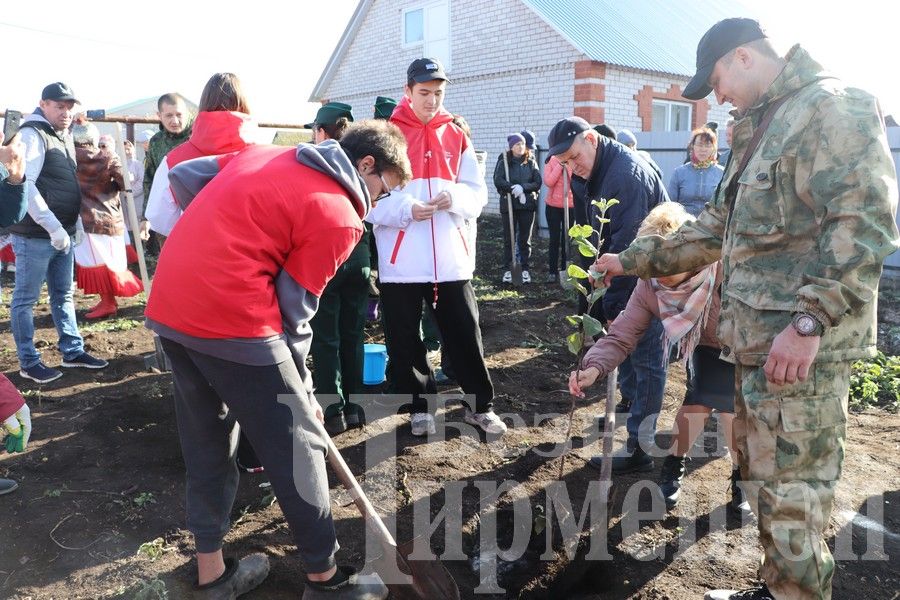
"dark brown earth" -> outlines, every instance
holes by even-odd
[[[639,476],[618,479],[606,522],[601,514],[593,538],[605,561],[568,560],[561,548],[556,513],[549,520],[554,541],[546,551],[547,487],[557,481],[558,459],[545,456],[564,436],[569,399],[563,382],[574,361],[564,348],[565,315],[573,312],[574,299],[556,285],[535,283],[520,289],[499,286],[499,221],[486,217],[480,224],[478,289],[485,352],[497,391],[496,411],[517,414],[522,420],[499,442],[487,443],[451,429],[445,441],[428,442],[411,437],[402,417],[385,417],[335,440],[388,524],[398,523],[398,540],[412,539],[414,514],[436,514],[445,507],[445,490],[462,490],[461,497],[447,492],[446,513],[460,513],[462,527],[439,528],[430,542],[438,552],[458,546],[462,553],[444,560],[465,597],[698,599],[711,586],[752,584],[758,555],[754,520],[743,524],[725,518],[729,461],[704,455],[716,447],[713,433],[695,447],[681,504],[665,518],[654,514],[650,491],[640,491]],[[0,456],[0,476],[19,480],[20,489],[0,499],[0,597],[22,599],[188,598],[194,573],[191,536],[184,528],[183,466],[176,434],[169,374],[148,371],[142,358],[153,351],[152,337],[141,325],[143,302],[127,300],[117,318],[82,328],[89,351],[110,360],[110,367],[100,372],[72,372],[44,387],[20,379],[9,324],[10,277],[3,275],[4,304],[0,310],[0,367],[25,394],[34,414],[34,432],[27,454]],[[900,415],[872,409],[850,416],[845,466],[828,532],[829,544],[840,559],[834,587],[835,599],[898,598],[900,579]],[[293,543],[277,504],[271,505],[262,474],[243,476],[225,549],[231,554],[266,551],[273,569],[265,583],[246,598],[300,598],[303,578]],[[575,417],[575,448],[566,462],[564,482],[577,520],[588,495],[594,509],[605,507],[595,487],[599,476],[585,461],[600,451],[594,430],[606,386],[597,385],[596,396],[580,402]],[[503,481],[514,489],[500,498],[496,537],[505,549],[512,539],[512,498],[520,498],[525,508],[521,551],[496,566],[502,593],[475,594],[480,581],[472,565],[491,562],[491,506],[479,497]],[[365,549],[364,525],[345,491],[333,480],[333,510],[341,549],[338,560],[362,566]],[[880,299],[882,348],[894,354],[900,345],[900,294],[884,289]],[[657,441],[666,448],[673,416],[684,393],[684,370],[672,366]],[[37,308],[36,325],[45,361],[52,366],[61,362],[47,304]],[[396,431],[396,473],[390,460],[366,468],[365,444],[382,449]],[[534,281],[545,279],[545,240],[535,242]],[[462,421],[462,407],[451,403],[445,414],[448,424]],[[78,311],[81,316],[95,299],[78,296]],[[381,338],[380,329],[373,326],[366,332],[373,342]],[[625,435],[619,428],[617,446]]]

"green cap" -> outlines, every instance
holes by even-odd
[[[377,96],[374,105],[374,119],[390,119],[393,111],[397,105],[397,101],[392,98],[381,96]]]
[[[304,128],[309,129],[314,129],[316,125],[332,125],[336,123],[339,118],[343,117],[351,122],[353,121],[352,108],[350,105],[338,102],[329,102],[319,107],[314,121],[305,125]]]

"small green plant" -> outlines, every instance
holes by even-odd
[[[137,556],[143,556],[153,561],[157,560],[166,553],[174,550],[173,546],[168,546],[163,538],[159,537],[149,542],[142,543],[137,550]]]
[[[157,578],[148,581],[142,580],[135,585],[133,600],[168,600],[169,596],[165,582]]]
[[[585,340],[605,332],[602,322],[590,315],[593,307],[606,293],[606,288],[602,286],[593,289],[589,282],[589,278],[602,283],[604,274],[595,272],[592,265],[587,272],[577,264],[570,263],[567,268],[568,283],[587,300],[587,308],[583,315],[571,315],[566,317],[567,322],[578,329],[566,338],[569,351],[576,355],[575,371],[579,369],[585,352]],[[596,208],[598,213],[595,217],[599,225],[598,230],[588,224],[583,225],[575,224],[569,230],[568,235],[572,239],[581,255],[596,260],[599,256],[603,241],[603,228],[611,221],[605,216],[609,209],[620,202],[616,199],[601,199],[590,202]],[[577,397],[572,394],[566,437],[566,443],[570,440]],[[559,480],[564,476],[565,453],[560,457]]]
[[[136,495],[132,500],[135,506],[139,508],[144,508],[148,505],[158,503],[154,496],[152,492],[143,492]]]
[[[852,366],[850,381],[849,407],[854,410],[863,410],[873,407],[878,407],[894,412],[900,411],[900,356],[888,356],[879,351],[875,357],[869,360],[856,361]]]
[[[124,318],[118,318],[91,323],[80,327],[81,331],[85,332],[113,332],[126,331],[143,326],[143,322],[139,320]]]

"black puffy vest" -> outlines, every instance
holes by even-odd
[[[76,174],[76,163],[74,146],[71,136],[62,137],[45,121],[28,121],[22,124],[22,128],[30,127],[36,130],[43,141],[45,150],[43,167],[35,183],[38,190],[50,209],[68,233],[74,235],[77,219],[80,213],[81,193]],[[12,233],[33,238],[49,238],[49,233],[34,221],[29,214],[22,221],[8,229]]]

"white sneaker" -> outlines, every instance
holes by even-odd
[[[507,271],[503,274],[502,281],[504,283],[511,283],[512,281],[512,275],[511,271]]]
[[[412,413],[410,421],[412,435],[416,436],[435,435],[436,430],[433,416],[428,413]]]
[[[523,283],[531,283],[531,278],[530,274],[528,270],[523,270],[522,273],[522,279]]]
[[[466,423],[478,426],[487,433],[495,435],[503,435],[507,430],[507,426],[494,412],[474,413],[470,410],[466,408],[464,419]]]

